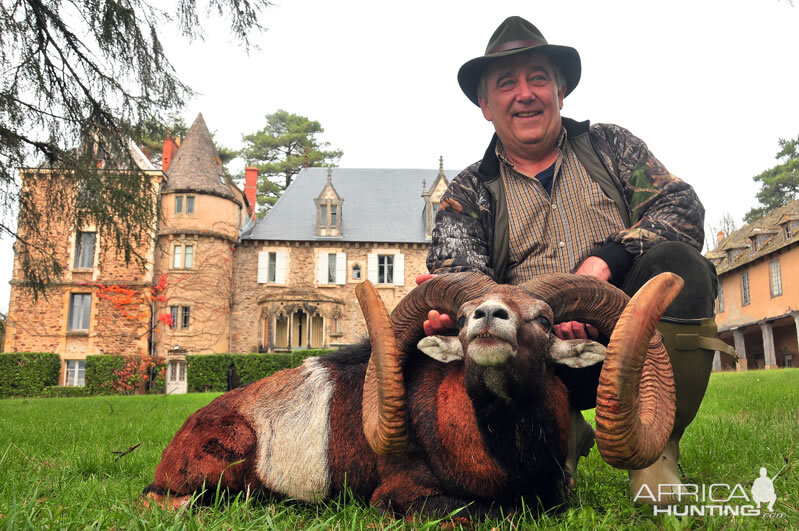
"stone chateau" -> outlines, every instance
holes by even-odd
[[[67,221],[50,231],[50,241],[43,242],[64,264],[64,277],[49,285],[46,296],[34,301],[22,283],[19,259],[15,258],[5,346],[5,352],[57,352],[62,358],[62,385],[83,385],[87,354],[148,354],[168,358],[167,390],[185,391],[185,354],[272,352],[308,348],[329,348],[357,342],[366,332],[353,289],[366,278],[375,283],[389,310],[415,285],[415,276],[426,271],[425,263],[434,216],[448,180],[441,164],[438,170],[304,168],[263,220],[255,220],[257,169],[247,167],[244,192],[227,179],[203,117],[199,115],[182,141],[166,139],[160,169],[132,144],[133,159],[152,181],[160,214],[153,237],[140,248],[149,261],[145,270],[124,263],[110,243],[90,224],[75,232]],[[30,169],[21,171],[22,185],[35,192],[42,180],[70,188],[68,175]],[[38,200],[47,202],[46,194],[38,193]]]

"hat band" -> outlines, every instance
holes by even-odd
[[[545,41],[535,40],[515,40],[502,43],[486,51],[486,55],[498,53],[514,49],[532,47],[547,44]]]

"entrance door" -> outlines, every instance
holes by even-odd
[[[166,378],[166,394],[183,394],[187,393],[186,363],[185,359],[176,359],[169,359],[167,363]]]

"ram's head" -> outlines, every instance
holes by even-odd
[[[519,286],[497,285],[483,275],[466,273],[437,276],[412,291],[388,317],[374,289],[365,283],[358,293],[365,313],[373,350],[364,385],[363,418],[368,443],[379,454],[404,453],[408,442],[402,369],[408,355],[418,355],[417,347],[442,362],[464,359],[467,387],[482,386],[505,400],[516,400],[542,390],[547,363],[583,367],[604,360],[597,393],[597,444],[602,457],[614,467],[632,469],[647,467],[661,454],[672,428],[674,413],[674,388],[670,362],[654,325],[683,284],[677,275],[663,274],[650,281],[630,300],[623,292],[604,282],[589,277],[559,274],[545,276]],[[607,350],[594,343],[561,341],[552,334],[552,323],[574,320],[592,324],[610,340]],[[422,323],[431,308],[456,315],[460,330],[459,337],[424,337]]]

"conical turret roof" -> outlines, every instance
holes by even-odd
[[[200,112],[188,131],[171,163],[167,169],[168,183],[164,188],[163,192],[196,192],[210,194],[236,200],[227,183],[221,161],[203,117]]]

